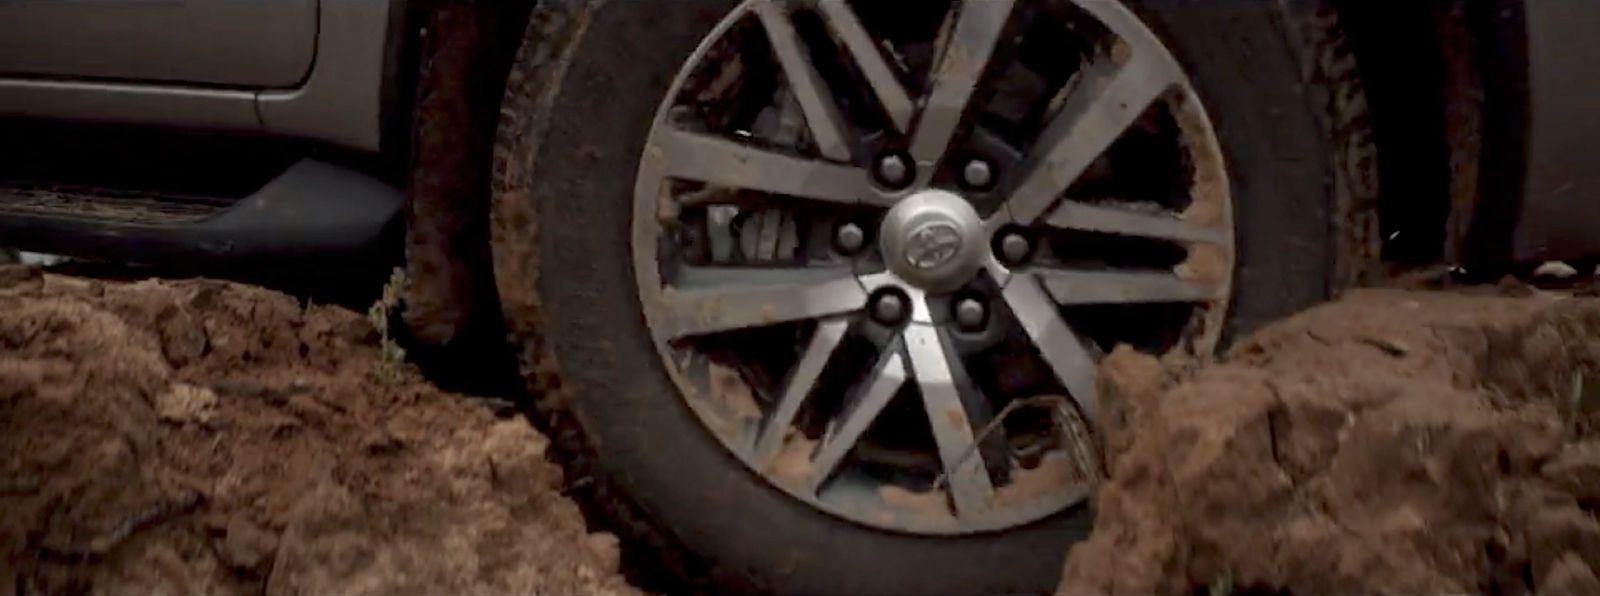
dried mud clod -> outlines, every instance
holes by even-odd
[[[1062,593],[1155,593],[1265,590],[1310,593],[1594,593],[1600,556],[1600,527],[1591,511],[1600,504],[1600,415],[1585,406],[1576,378],[1600,379],[1600,301],[1542,294],[1523,299],[1393,291],[1361,291],[1267,328],[1236,346],[1215,366],[1176,377],[1147,356],[1119,350],[1102,363],[1107,460],[1111,476],[1098,493],[1098,515],[1092,537],[1071,549]]]
[[[616,573],[618,554],[614,538],[589,534],[575,505],[558,495],[561,473],[544,458],[547,441],[522,418],[500,418],[467,398],[438,392],[397,361],[393,383],[373,383],[372,371],[385,362],[380,334],[353,311],[300,303],[271,291],[211,281],[103,283],[21,273],[0,266],[0,278],[23,281],[0,285],[0,591],[138,593],[611,593],[631,590]]]

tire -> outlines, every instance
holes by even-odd
[[[507,88],[496,146],[492,237],[497,282],[507,323],[521,348],[522,371],[532,390],[542,394],[568,452],[625,531],[660,548],[685,550],[673,569],[700,587],[792,593],[1038,593],[1054,590],[1067,548],[1090,530],[1092,513],[1083,506],[1004,532],[937,538],[882,532],[835,518],[785,494],[749,471],[704,428],[669,381],[640,311],[629,243],[635,170],[659,103],[687,56],[733,6],[735,0],[642,1],[546,2],[536,10]],[[1316,108],[1301,86],[1299,63],[1275,3],[1145,2],[1135,8],[1185,65],[1211,115],[1229,161],[1239,252],[1229,334],[1235,335],[1327,298],[1335,258],[1333,160]]]

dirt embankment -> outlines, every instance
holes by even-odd
[[[373,331],[358,314],[328,306],[303,306],[281,294],[216,281],[99,284],[0,266],[0,592],[201,593],[611,593],[632,591],[616,573],[619,554],[613,537],[588,534],[576,506],[558,494],[561,473],[543,457],[547,442],[519,416],[500,416],[466,398],[436,391],[407,369],[397,383],[373,377],[381,357]]]
[[[1600,593],[1600,525],[1593,514],[1600,505],[1600,300],[1536,296],[1517,299],[1367,290],[1268,328],[1233,348],[1223,363],[1198,371],[1168,370],[1151,358],[1119,350],[1101,366],[1110,480],[1100,488],[1094,534],[1070,552],[1062,593],[1153,593],[1285,590],[1302,593]]]

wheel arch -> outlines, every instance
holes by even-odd
[[[409,2],[402,18],[407,24],[399,49],[396,101],[405,117],[391,125],[398,140],[390,150],[391,160],[401,166],[407,194],[406,288],[404,317],[413,355],[438,382],[481,393],[516,395],[499,382],[516,376],[510,350],[505,345],[505,333],[489,250],[489,213],[492,158],[501,102],[516,53],[524,41],[534,1],[430,0]]]
[[[1383,262],[1403,268],[1446,264],[1462,267],[1470,276],[1491,278],[1505,272],[1513,260],[1513,243],[1521,213],[1529,118],[1527,32],[1523,18],[1524,0],[1455,0],[1421,3],[1374,3],[1357,0],[1329,0],[1346,34],[1367,94],[1378,159],[1378,213]]]

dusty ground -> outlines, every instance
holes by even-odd
[[[576,507],[560,495],[560,472],[545,459],[546,441],[522,417],[431,388],[409,367],[385,379],[377,335],[360,315],[335,307],[302,304],[280,293],[218,281],[98,283],[0,265],[0,592],[157,593],[610,593],[634,591],[618,575],[615,539],[588,533]],[[1061,591],[1143,593],[1270,591],[1313,593],[1600,593],[1600,525],[1592,512],[1600,507],[1600,299],[1544,293],[1513,285],[1477,293],[1363,291],[1271,327],[1236,345],[1221,363],[1198,371],[1120,350],[1102,364],[1108,479],[1100,488],[1095,533],[1071,551]]]
[[[0,266],[0,592],[197,593],[617,593],[631,590],[616,573],[619,555],[613,537],[588,533],[575,505],[558,494],[561,473],[543,457],[547,442],[520,416],[498,415],[476,401],[431,389],[409,368],[387,382],[373,375],[381,360],[375,333],[360,315],[334,307],[308,306],[274,292],[219,282],[98,283]]]
[[[1198,371],[1175,370],[1147,357],[1119,350],[1102,366],[1110,479],[1101,487],[1094,534],[1071,551],[1061,592],[1177,593],[1287,590],[1302,593],[1600,593],[1594,565],[1600,565],[1600,418],[1600,299],[1563,297],[1523,289],[1519,298],[1367,290],[1271,327],[1234,347],[1221,364]]]

